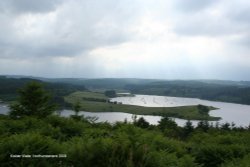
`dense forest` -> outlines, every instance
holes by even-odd
[[[200,121],[195,128],[189,120],[184,127],[178,127],[174,121],[164,116],[160,121],[158,125],[150,125],[147,121],[142,118],[133,117],[133,122],[118,122],[114,124],[105,123],[96,123],[94,118],[78,115],[80,105],[76,103],[73,107],[75,114],[67,118],[61,117],[59,113],[54,113],[55,109],[47,90],[43,88],[42,83],[36,82],[30,82],[20,89],[17,101],[10,105],[10,111],[9,115],[0,115],[0,164],[4,167],[16,166],[23,167],[33,166],[40,167],[48,166],[103,167],[190,167],[246,167],[250,165],[250,127],[235,127],[235,125],[230,123],[212,125],[205,121]]]

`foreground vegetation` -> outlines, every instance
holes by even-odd
[[[221,119],[219,117],[215,117],[209,116],[209,110],[215,109],[212,107],[208,107],[199,105],[195,106],[172,107],[148,107],[129,105],[113,103],[108,102],[108,98],[102,93],[86,92],[75,92],[65,97],[65,101],[73,105],[77,102],[79,102],[80,108],[80,109],[84,111],[97,112],[121,112],[142,115],[153,115],[164,116],[181,118],[185,119],[200,120],[217,120]]]
[[[0,115],[0,161],[1,167],[10,167],[14,166],[23,167],[32,167],[57,166],[66,167],[70,166],[75,167],[179,167],[248,167],[250,164],[250,127],[236,127],[227,123],[219,126],[218,124],[214,126],[208,124],[208,121],[201,121],[195,129],[189,120],[184,127],[178,127],[176,123],[167,117],[162,118],[157,126],[151,125],[142,118],[133,117],[133,123],[122,122],[118,122],[114,124],[102,123],[96,123],[90,118],[85,118],[78,115],[80,103],[74,105],[75,114],[68,118],[59,117],[58,115],[53,115],[53,105],[47,93],[39,83],[31,82],[19,91],[20,95],[16,103],[11,105],[10,115]]]
[[[149,125],[140,119],[133,124],[123,123],[117,123],[113,125],[106,123],[90,123],[85,119],[64,118],[57,116],[49,116],[43,119],[31,116],[15,119],[1,115],[0,120],[0,163],[2,167],[13,166],[25,167],[32,166],[72,166],[76,167],[80,166],[91,167],[154,167],[168,167],[172,166],[183,167],[196,167],[200,166],[207,167],[215,167],[219,166],[226,167],[235,167],[233,166],[246,167],[250,164],[250,136],[249,129],[237,128],[233,128],[228,125],[224,125],[221,127],[209,127],[203,122],[196,129],[188,123],[183,129],[170,120],[164,120],[157,126]],[[45,158],[33,157],[36,155],[58,155],[63,154],[61,158]],[[34,155],[30,158],[24,157],[14,158],[13,155]]]

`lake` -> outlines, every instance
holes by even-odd
[[[217,110],[212,110],[209,114],[216,117],[221,117],[222,119],[217,122],[222,123],[229,122],[229,123],[233,122],[238,126],[248,126],[250,122],[250,105],[246,105],[231,103],[219,102],[204,100],[193,98],[171,97],[166,96],[144,95],[137,95],[133,97],[120,97],[114,98],[110,101],[115,101],[120,102],[124,104],[135,105],[150,107],[167,107],[186,106],[202,104],[202,105],[211,106],[218,108]],[[183,125],[183,120],[181,119],[176,119],[176,121],[179,125]],[[192,121],[195,125],[198,121]],[[215,124],[214,120],[209,122],[214,122]]]
[[[200,104],[208,106],[212,106],[218,108],[217,110],[212,110],[209,114],[213,116],[219,117],[223,118],[217,122],[221,123],[230,122],[228,123],[234,122],[238,126],[248,126],[250,122],[250,105],[244,105],[232,103],[218,102],[198,99],[196,98],[191,98],[171,97],[165,96],[143,95],[136,95],[132,97],[127,96],[123,97],[112,98],[111,101],[116,101],[122,103],[122,104],[135,105],[150,107],[172,107],[181,106],[196,105]],[[103,122],[107,121],[108,122],[113,123],[117,121],[123,121],[127,118],[127,121],[132,121],[132,114],[115,112],[99,112],[97,113],[81,111],[79,114],[81,115],[93,117],[95,116],[99,118],[96,122]],[[161,117],[159,116],[148,116],[142,115],[145,119],[152,124],[157,124]],[[5,114],[8,112],[8,108],[6,104],[0,104],[0,113]],[[70,110],[63,110],[61,113],[62,116],[68,116],[75,113]],[[174,118],[179,126],[183,126],[187,120],[182,119]],[[194,126],[199,121],[192,121]],[[209,121],[211,122],[216,123],[215,121]]]

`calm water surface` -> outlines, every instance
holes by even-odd
[[[222,119],[218,122],[221,123],[230,122],[228,123],[234,122],[238,126],[248,126],[250,122],[250,105],[244,105],[231,103],[217,102],[192,98],[171,97],[165,96],[143,95],[137,95],[133,97],[122,97],[112,98],[111,101],[115,101],[130,105],[136,105],[150,107],[172,107],[181,106],[196,105],[200,104],[210,106],[212,106],[220,109],[215,110],[209,112],[211,116],[221,117]],[[117,121],[123,121],[127,118],[127,121],[132,121],[132,114],[115,112],[99,112],[97,113],[81,111],[79,114],[81,115],[94,117],[95,116],[99,118],[96,122],[103,122],[107,121],[108,122],[113,123]],[[161,117],[159,116],[148,116],[142,115],[146,120],[152,124],[157,124]],[[6,104],[0,104],[0,113],[5,114],[8,112],[8,108]],[[74,114],[74,112],[70,110],[63,110],[61,113],[62,116],[68,116]],[[183,126],[187,120],[182,119],[174,118],[179,126]],[[192,121],[195,126],[198,121]],[[210,121],[215,124],[217,122]]]
[[[213,116],[219,117],[223,118],[218,122],[222,123],[229,122],[229,123],[233,122],[238,126],[248,126],[250,122],[250,105],[244,105],[232,103],[219,102],[204,100],[199,99],[195,98],[190,98],[172,97],[164,96],[144,95],[137,95],[133,97],[121,97],[113,98],[112,101],[122,102],[124,104],[135,105],[151,107],[168,107],[185,106],[203,104],[201,105],[212,106],[217,108],[219,109],[210,111],[210,115]],[[183,125],[183,120],[180,119],[176,119],[176,121],[179,125]],[[198,123],[194,120],[194,124]]]

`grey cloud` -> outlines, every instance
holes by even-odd
[[[213,18],[204,16],[197,15],[199,16],[191,16],[185,17],[182,19],[176,21],[175,24],[175,29],[174,27],[175,32],[179,34],[179,35],[198,36],[222,36],[230,34],[235,33],[242,30],[242,26],[233,25],[230,21],[225,18]]]
[[[214,3],[218,1],[216,0],[176,0],[175,2],[177,9],[178,9],[184,12],[196,12],[200,10],[202,10],[208,7]]]
[[[165,76],[162,69],[169,71],[168,66],[172,66],[177,69],[185,64],[187,67],[180,70],[170,70],[168,77],[182,77],[189,76],[193,78],[198,76],[194,72],[194,66],[190,63],[182,59],[178,62],[174,63],[169,63],[166,55],[162,55],[162,62],[166,61],[166,64],[146,64],[142,66],[133,65],[134,60],[126,59],[126,46],[123,54],[124,58],[118,54],[119,60],[117,66],[121,63],[121,67],[107,70],[110,62],[105,59],[105,54],[99,53],[95,55],[94,49],[108,46],[118,45],[124,43],[147,43],[151,42],[140,38],[140,32],[146,36],[150,33],[151,25],[153,30],[163,34],[163,37],[153,37],[157,43],[152,43],[152,47],[163,41],[165,28],[167,27],[166,39],[170,33],[170,42],[173,37],[173,43],[179,44],[177,39],[186,40],[183,36],[187,36],[191,39],[196,36],[209,37],[220,41],[226,51],[223,51],[217,54],[225,57],[231,52],[230,59],[236,60],[245,58],[245,55],[249,55],[249,50],[245,50],[250,44],[249,40],[250,34],[250,17],[249,13],[250,5],[246,0],[235,0],[231,1],[225,0],[156,0],[67,0],[43,0],[39,1],[31,0],[0,0],[0,69],[1,73],[13,73],[55,76],[83,76],[110,77],[114,76],[121,77],[125,76],[130,77],[160,77]],[[228,73],[228,78],[234,78],[242,72],[242,78],[247,75],[248,67],[240,68],[241,64],[235,65],[239,70],[234,73],[233,63],[227,63],[222,64],[217,64],[212,68],[208,66],[200,68],[199,71],[205,71],[203,75],[208,76],[206,70],[220,68],[227,65],[232,67],[229,75],[229,70],[224,70],[217,76],[222,78]],[[145,53],[145,60],[150,54],[146,50],[136,50],[136,46],[130,50],[137,52]],[[179,47],[181,53],[185,54],[188,49],[182,46],[182,40]],[[230,51],[240,47],[245,49],[238,49],[243,53],[233,52]],[[216,74],[216,71],[212,71],[209,75],[212,79]],[[161,52],[152,50],[152,56]],[[127,66],[123,66],[122,60],[127,61]],[[218,15],[212,15],[214,11],[219,11]],[[210,56],[205,54],[210,50],[204,50],[205,57]],[[96,58],[99,54],[104,57],[101,59]],[[241,38],[234,39],[234,35]],[[112,50],[113,46],[105,50]],[[65,57],[74,57],[71,59],[63,58]],[[209,64],[214,64],[214,62],[210,62],[208,57]],[[185,74],[181,73],[185,70]]]
[[[233,47],[237,46],[237,49],[243,50],[241,49],[248,51],[249,53],[250,49],[250,32],[247,32],[249,33],[240,36],[236,38],[228,40],[230,41],[227,43]]]
[[[63,56],[61,57],[76,55],[83,50],[84,50],[84,48],[77,46],[60,45],[54,46],[48,45],[50,46],[41,46],[29,45],[29,46],[21,44],[14,44],[10,45],[2,45],[1,44],[0,49],[2,59],[3,57],[11,59],[12,57],[15,58],[19,58],[24,59],[22,58],[40,57]]]
[[[241,39],[239,43],[242,47],[243,44],[243,46],[247,46],[246,47],[250,52],[250,35],[248,36],[247,36]],[[249,34],[250,34],[250,33],[249,32]]]
[[[23,13],[42,13],[51,11],[55,9],[63,0],[43,0],[39,1],[33,0],[1,0],[0,5],[0,10],[8,13],[14,13],[18,14]]]
[[[240,0],[237,2],[232,2],[226,10],[227,16],[228,17],[234,21],[237,22],[242,25],[243,24],[248,24],[248,25],[250,24],[249,19],[250,21],[250,2],[248,1],[244,1]]]
[[[244,0],[238,1],[230,1],[230,2],[221,0],[223,1],[218,1],[214,2],[213,8],[205,8],[201,10],[197,13],[189,13],[181,14],[176,17],[174,29],[175,32],[181,35],[187,35],[192,36],[196,35],[203,36],[220,36],[240,34],[244,34],[249,33],[250,25],[249,18],[250,20],[250,3]],[[214,12],[219,12],[217,16]],[[189,1],[184,1],[187,2]],[[204,1],[199,1],[202,2]]]
[[[1,56],[8,56],[12,57],[21,56],[25,57],[40,56],[74,56],[84,52],[86,52],[97,47],[113,45],[128,41],[131,35],[127,28],[127,27],[136,17],[136,8],[132,5],[127,8],[124,7],[130,3],[129,1],[119,1],[111,0],[107,1],[88,0],[84,1],[68,1],[61,5],[59,11],[57,11],[54,21],[46,21],[42,20],[41,23],[44,23],[37,28],[43,27],[42,31],[35,35],[25,34],[27,35],[18,34],[19,29],[25,29],[25,27],[17,27],[13,26],[18,17],[4,14],[1,15],[8,23],[0,28],[0,30],[4,30],[6,33],[0,35],[0,41],[9,41],[7,46],[1,48]],[[44,6],[44,12],[49,10],[54,6],[48,3],[48,7]],[[29,4],[34,8],[31,9],[37,12],[40,10],[35,5]],[[17,3],[16,7],[21,11],[22,8]],[[54,5],[57,1],[53,1]],[[36,21],[39,22],[39,17]],[[43,3],[46,4],[45,0]],[[26,37],[26,35],[30,36]]]

